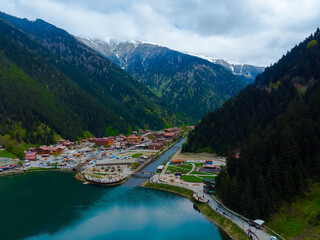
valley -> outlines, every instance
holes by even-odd
[[[285,5],[261,7],[271,12],[256,15],[250,10],[233,12],[232,18],[212,18],[222,13],[214,12],[216,6],[199,11],[198,16],[185,19],[181,12],[176,12],[177,6],[163,8],[152,2],[141,4],[128,2],[124,12],[114,10],[124,3],[99,3],[99,14],[91,12],[83,3],[70,2],[66,5],[50,0],[50,3],[60,4],[49,18],[21,18],[0,11],[0,203],[2,215],[7,217],[0,219],[1,233],[4,239],[203,239],[210,237],[220,240],[237,239],[274,240],[317,240],[320,235],[319,179],[320,167],[320,31],[315,19],[301,25],[279,12],[291,13],[298,4],[294,4],[289,8]],[[181,9],[191,4],[185,14],[190,14],[200,3],[186,3]],[[273,9],[283,19],[278,23],[270,15]],[[69,6],[75,7],[66,14],[57,14],[57,9],[63,12]],[[131,21],[132,7],[140,20]],[[159,44],[143,41],[150,38],[159,40]],[[231,10],[223,5],[218,9],[227,13]],[[96,7],[97,2],[91,1],[87,6]],[[253,25],[241,21],[249,17]],[[253,29],[260,21],[270,28],[263,25]],[[58,15],[67,22],[56,21]],[[297,19],[303,15],[303,7],[300,15],[293,14]],[[23,7],[17,16],[29,9]],[[112,39],[111,32],[121,40]],[[244,7],[235,5],[234,10]],[[238,63],[227,60],[234,58]],[[14,2],[12,7],[22,3]]]
[[[150,130],[144,131],[141,129],[128,136],[122,135],[105,138],[90,138],[75,142],[63,139],[58,140],[56,144],[53,145],[28,148],[22,161],[16,159],[12,159],[0,157],[0,176],[6,176],[14,174],[38,171],[48,171],[52,170],[71,171],[77,172],[76,177],[80,180],[89,183],[111,185],[123,184],[127,179],[156,159],[168,149],[173,144],[179,140],[185,134],[185,130],[178,128],[171,128],[156,132]]]
[[[231,73],[221,66],[201,58],[176,51],[154,44],[137,41],[129,42],[119,42],[113,41],[107,42],[99,40],[94,40],[78,37],[77,39],[115,63],[168,104],[174,107],[179,111],[197,120],[204,116],[209,111],[213,111],[221,106],[227,100],[234,96],[245,87],[247,83]]]

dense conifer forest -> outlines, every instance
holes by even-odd
[[[254,85],[249,86],[233,99],[225,103],[223,107],[213,113],[208,113],[189,136],[187,144],[183,147],[183,151],[212,151],[222,154],[228,155],[226,167],[216,180],[217,194],[227,206],[251,218],[266,217],[273,213],[284,202],[289,202],[302,193],[310,181],[319,181],[320,163],[320,46],[320,32],[318,28],[317,31],[300,44],[296,46],[276,63],[266,69],[264,73],[258,76]]]

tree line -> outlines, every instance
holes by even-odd
[[[318,28],[315,33],[310,36],[303,42],[296,46],[276,63],[268,68],[256,78],[255,84],[249,86],[233,99],[225,103],[223,107],[213,113],[207,114],[188,137],[188,141],[183,147],[183,151],[189,151],[200,152],[205,150],[228,155],[226,167],[216,179],[217,194],[227,206],[251,218],[267,217],[279,208],[282,203],[291,201],[297,196],[302,195],[309,181],[319,181],[320,163],[320,59],[320,32]],[[239,153],[239,158],[235,156]]]

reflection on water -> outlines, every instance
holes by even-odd
[[[202,237],[209,237],[213,239],[229,239],[220,234],[218,228],[207,220],[204,216],[195,211],[192,203],[186,199],[166,192],[142,188],[138,185],[146,179],[133,178],[123,185],[109,188],[91,185],[84,185],[73,178],[72,173],[54,172],[39,172],[0,178],[0,211],[2,216],[0,221],[1,239],[118,239],[198,239]],[[149,165],[147,171],[152,171],[159,163]]]

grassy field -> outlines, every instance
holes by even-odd
[[[132,155],[132,158],[137,158],[143,155],[142,153],[136,153]]]
[[[275,215],[267,222],[267,226],[271,228],[287,239],[292,240],[306,240],[311,239],[313,240],[320,239],[320,183],[316,184],[311,184],[309,191],[301,198],[290,204],[286,204],[281,207],[279,212]]]
[[[211,176],[205,176],[199,175],[195,176],[191,175],[184,175],[180,177],[182,178],[181,179],[187,182],[190,182],[201,183],[205,180],[203,179],[209,179],[207,178],[214,180],[215,180],[216,176],[215,175]]]
[[[203,163],[194,163],[196,167],[202,167],[203,165]]]
[[[148,182],[144,184],[144,187],[158,189],[175,193],[176,194],[183,196],[187,198],[198,207],[199,210],[211,221],[222,228],[226,233],[234,239],[241,240],[245,240],[249,239],[247,235],[243,232],[234,224],[223,217],[210,208],[208,204],[196,202],[192,197],[193,193],[191,190],[174,186],[163,184],[156,184],[152,183]]]
[[[203,181],[203,179],[199,177],[190,175],[184,175],[180,177],[181,179],[187,182],[189,182],[202,183]]]
[[[11,158],[16,158],[16,155],[13,154],[5,150],[1,150],[3,151],[0,151],[0,157]]]
[[[212,173],[204,172],[194,171],[189,174],[205,175],[217,175],[217,173]]]
[[[172,165],[168,166],[167,171],[170,171],[172,173],[178,172],[182,172],[184,174],[190,172],[192,169],[192,164],[188,163],[187,164],[179,165]]]
[[[198,176],[204,179],[210,179],[215,180],[217,176],[218,175],[204,176],[200,176],[202,175]]]

